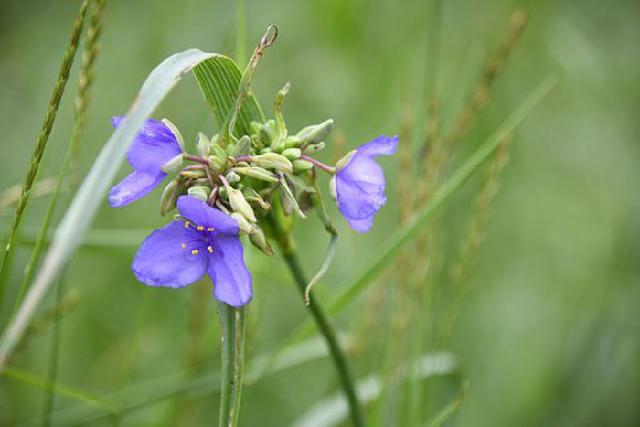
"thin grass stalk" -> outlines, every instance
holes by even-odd
[[[0,303],[3,298],[5,290],[6,276],[9,269],[10,257],[23,215],[29,201],[32,189],[38,173],[43,155],[47,145],[52,128],[56,118],[60,103],[78,47],[83,28],[89,0],[84,0],[73,25],[69,43],[65,52],[43,124],[34,149],[14,216],[0,263]]]
[[[245,307],[235,308],[219,301],[218,305],[220,322],[222,359],[221,374],[221,384],[219,422],[219,427],[236,427],[239,417],[241,393],[243,384],[243,374],[245,339]]]
[[[93,80],[93,71],[95,60],[99,51],[98,42],[102,27],[102,18],[106,0],[96,0],[93,6],[89,24],[84,39],[84,48],[78,82],[78,90],[74,104],[74,125],[70,142],[57,178],[55,188],[46,211],[29,260],[14,304],[14,313],[22,301],[30,283],[32,282],[36,267],[48,236],[51,221],[63,187],[64,180],[68,175],[70,192],[77,184],[77,175],[76,166],[80,143],[81,135],[86,125],[88,102]]]
[[[61,322],[59,317],[56,317],[53,324],[53,335],[50,340],[48,363],[47,382],[50,384],[56,384],[58,371],[58,363],[60,351]],[[47,427],[51,425],[51,413],[55,405],[55,396],[54,390],[50,388],[45,391],[45,399],[43,407],[43,413],[42,426]],[[56,285],[56,289],[55,300],[57,305],[61,301],[63,288],[63,279],[61,274],[61,278]]]
[[[235,57],[237,64],[244,64],[246,61],[246,13],[245,0],[235,0],[236,11],[236,53]]]
[[[341,348],[334,330],[330,324],[323,310],[318,303],[316,298],[311,298],[307,307],[318,329],[324,338],[335,367],[349,407],[350,418],[354,427],[363,427],[365,423],[356,392],[353,379],[348,366],[346,358]],[[293,241],[283,228],[278,219],[272,214],[269,220],[283,257],[303,298],[308,281],[300,264]]]
[[[511,135],[505,135],[492,161],[488,166],[485,181],[473,203],[473,214],[467,226],[467,230],[458,250],[458,257],[450,269],[449,274],[450,281],[454,294],[440,332],[444,337],[449,335],[454,322],[457,317],[459,304],[471,287],[470,277],[475,265],[477,254],[484,240],[491,216],[491,206],[499,190],[500,185],[499,178],[502,171],[508,162],[511,143]]]
[[[51,390],[59,395],[82,403],[104,411],[110,413],[114,412],[110,402],[79,389],[58,383],[52,383],[41,377],[30,372],[12,367],[7,367],[0,375],[6,378],[12,379],[26,385],[45,390]]]

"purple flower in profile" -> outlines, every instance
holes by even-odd
[[[216,299],[235,307],[239,307],[248,303],[252,297],[252,278],[243,261],[243,248],[239,238],[239,226],[235,220],[221,211],[208,206],[205,202],[190,196],[181,196],[177,202],[178,211],[185,220],[175,220],[160,229],[156,230],[144,240],[135,256],[132,266],[132,270],[138,280],[147,285],[159,287],[180,288],[198,281],[207,272],[215,286],[214,295]]]
[[[109,195],[109,202],[112,207],[123,207],[143,197],[152,191],[164,178],[167,174],[162,170],[162,166],[181,153],[182,150],[173,132],[163,123],[154,119],[147,119],[127,153],[127,159],[134,171],[112,188]],[[124,119],[123,116],[112,117],[112,124],[116,129]]]
[[[339,210],[349,223],[352,229],[358,232],[364,233],[369,231],[373,224],[374,216],[386,201],[385,190],[385,177],[382,169],[375,160],[376,156],[396,154],[398,137],[379,136],[373,140],[359,147],[345,158],[346,166],[339,165],[335,177],[335,191]]]

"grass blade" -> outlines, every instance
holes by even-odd
[[[348,414],[347,403],[341,393],[319,402],[311,408],[296,421],[293,424],[294,427],[326,427],[339,425],[346,420]],[[417,373],[417,377],[423,380],[439,375],[445,375],[453,373],[457,368],[455,360],[452,354],[445,352],[425,355],[418,360],[414,368]],[[357,382],[358,397],[362,403],[366,403],[371,402],[379,398],[383,390],[383,379],[378,375],[371,375]]]
[[[0,373],[6,363],[7,359],[15,347],[53,281],[72,253],[81,242],[107,191],[124,157],[129,146],[143,124],[160,102],[175,85],[183,75],[197,64],[218,54],[203,52],[197,49],[189,49],[167,58],[153,70],[147,78],[121,126],[116,129],[101,151],[63,218],[54,236],[52,243],[34,283],[15,317],[4,333],[0,345]]]
[[[69,44],[65,52],[49,105],[29,166],[28,170],[16,208],[14,217],[0,263],[0,302],[4,294],[4,285],[10,259],[10,253],[17,235],[23,214],[30,198],[32,187],[35,181],[46,146],[54,123],[56,118],[62,96],[66,87],[71,67],[77,51],[89,0],[85,0],[82,4],[79,12],[74,22]]]
[[[445,203],[479,167],[486,160],[495,152],[505,135],[511,134],[527,115],[549,92],[556,82],[555,77],[549,77],[542,82],[505,121],[453,174],[434,194],[430,203],[417,213],[413,220],[394,234],[385,248],[379,252],[376,258],[354,279],[347,284],[344,291],[328,308],[328,313],[336,313],[340,311],[360,294],[396,255],[403,246],[414,237],[421,226],[439,210]]]

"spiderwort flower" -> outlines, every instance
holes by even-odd
[[[155,119],[147,119],[127,153],[127,159],[134,171],[112,188],[109,195],[109,200],[111,207],[123,207],[143,197],[152,191],[167,176],[162,167],[177,156],[182,153],[182,149],[175,135],[167,125]],[[124,116],[117,116],[112,118],[112,124],[116,129],[124,119]]]
[[[398,137],[379,136],[371,141],[360,146],[346,156],[338,163],[334,179],[335,193],[339,210],[349,223],[352,229],[358,232],[364,233],[369,231],[373,224],[374,216],[386,201],[385,190],[386,183],[383,169],[375,162],[375,157],[382,155],[394,155],[397,149]]]
[[[199,199],[189,196],[181,196],[177,202],[178,211],[184,219],[175,220],[164,227],[155,231],[144,240],[135,256],[132,266],[132,270],[138,280],[147,285],[158,287],[180,288],[198,281],[207,272],[215,286],[214,294],[215,298],[232,306],[239,307],[248,303],[252,297],[252,278],[243,261],[243,248],[239,238],[239,226],[235,220],[221,211],[211,207]]]

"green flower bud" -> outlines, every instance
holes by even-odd
[[[235,219],[238,224],[241,231],[242,232],[249,234],[255,227],[247,221],[244,216],[239,213],[235,212],[230,215],[233,219]]]
[[[249,187],[245,187],[242,191],[246,199],[251,203],[257,204],[260,208],[266,211],[270,210],[271,205],[262,198],[253,188]]]
[[[285,149],[290,148],[299,148],[303,141],[298,137],[294,135],[289,135],[285,140]]]
[[[210,148],[210,153],[220,158],[221,159],[225,159],[227,158],[227,154],[223,147],[219,146],[221,145],[217,143],[218,138],[219,139],[218,135],[216,135],[211,139]]]
[[[228,182],[225,177],[221,176],[222,181],[226,190],[227,196],[232,209],[236,212],[240,213],[248,220],[254,224],[257,220],[253,211],[253,210],[245,198],[241,191],[230,186]]]
[[[165,187],[162,194],[160,201],[160,212],[161,216],[163,216],[170,211],[175,208],[178,196],[178,184],[177,180],[171,180]]]
[[[184,170],[180,172],[180,175],[186,178],[197,179],[206,177],[206,173],[204,170],[200,169],[195,169],[197,170]]]
[[[254,121],[253,120],[250,124],[250,129],[252,134],[258,134],[260,131],[263,125],[262,123]]]
[[[211,155],[208,157],[209,165],[209,169],[216,175],[223,171],[226,167],[226,160],[224,160],[216,155]]]
[[[201,186],[193,186],[188,189],[187,192],[188,195],[196,198],[205,202],[207,202],[211,190],[209,187]]]
[[[305,160],[299,159],[293,161],[293,169],[294,173],[301,173],[309,170],[313,168],[313,164],[310,162]]]
[[[274,139],[275,133],[275,121],[271,119],[264,123],[260,129],[259,134],[261,139],[265,145],[270,146]]]
[[[231,183],[235,183],[240,181],[241,177],[235,171],[231,170],[226,175],[226,179]]]
[[[169,129],[174,135],[180,147],[183,152],[185,151],[185,147],[184,140],[179,130],[178,129],[172,122],[165,118],[161,120],[163,124],[169,128]]]
[[[353,156],[356,152],[356,150],[352,150],[339,160],[336,164],[336,171],[339,171],[347,165],[350,161]]]
[[[252,163],[265,168],[271,168],[286,173],[291,173],[293,170],[293,166],[290,160],[283,156],[279,154],[275,153],[266,153],[256,156],[252,156]]]
[[[296,135],[299,138],[305,143],[311,144],[320,142],[324,141],[326,137],[330,134],[334,126],[333,118],[319,124],[308,126],[299,131]]]
[[[196,143],[196,148],[198,153],[201,157],[206,158],[209,156],[210,141],[208,137],[203,133],[199,132],[197,136]]]
[[[268,182],[278,182],[277,178],[274,174],[263,168],[257,166],[236,167],[232,170],[240,174]]]
[[[244,135],[239,139],[237,143],[229,147],[229,155],[233,157],[245,156],[250,154],[251,146],[251,139],[248,135]]]
[[[267,148],[264,148],[260,150],[260,154],[264,154],[272,152],[272,151],[270,147],[265,147]]]
[[[184,160],[184,156],[182,153],[177,155],[170,160],[161,167],[161,170],[166,173],[171,173],[177,171],[182,165]]]
[[[253,245],[269,256],[273,256],[273,251],[271,247],[266,238],[262,229],[258,227],[254,227],[254,228],[249,234],[249,238]]]
[[[282,153],[282,155],[286,157],[290,160],[294,160],[300,158],[300,157],[302,153],[300,149],[298,148],[286,148]]]
[[[316,144],[310,144],[305,147],[304,152],[309,154],[317,152],[323,150],[325,147],[325,142],[320,142]]]

